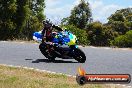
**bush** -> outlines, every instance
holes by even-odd
[[[68,25],[64,27],[66,28],[66,29],[70,31],[77,36],[78,42],[78,44],[87,45],[91,44],[90,43],[90,41],[88,39],[86,31],[78,28],[72,25]]]
[[[92,22],[94,23],[90,23],[87,27],[88,39],[90,40],[91,44],[91,45],[98,46],[104,46],[108,45],[108,38],[106,36],[106,32],[105,34],[106,29],[104,29],[104,27],[102,23],[98,22]]]
[[[114,45],[120,47],[132,47],[132,30],[128,31],[125,35],[121,35],[121,36],[115,38],[113,42],[112,40],[112,45]]]

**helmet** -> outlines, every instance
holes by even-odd
[[[41,23],[43,23],[44,27],[48,28],[52,27],[52,23],[51,23],[47,20],[45,20]]]

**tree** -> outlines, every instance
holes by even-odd
[[[130,26],[130,22],[126,22],[118,21],[114,21],[109,24],[113,30],[114,31],[118,32],[119,35],[123,35],[128,31],[131,29]]]
[[[16,28],[14,36],[16,36],[16,38],[20,38],[22,34],[22,32],[26,25],[26,22],[29,18],[31,10],[29,9],[28,2],[30,1],[26,0],[17,0],[16,4],[17,2],[17,7],[16,20],[17,27]]]
[[[23,38],[32,39],[32,33],[35,31],[37,31],[41,29],[42,27],[42,20],[44,20],[45,16],[43,13],[45,6],[44,0],[0,0],[0,41],[1,39],[4,40],[17,38],[18,39]]]
[[[25,1],[18,0],[17,4],[20,6],[18,6],[17,17],[17,24],[18,22],[17,26],[17,30],[16,33],[19,33],[20,31],[20,35],[19,36],[25,39],[29,39],[28,40],[32,39],[32,35],[34,31],[37,31],[42,29],[42,20],[46,19],[45,18],[45,15],[43,13],[45,6],[44,0],[23,0]],[[20,4],[22,5],[19,5]]]
[[[91,12],[89,5],[89,3],[84,1],[85,0],[81,0],[79,4],[80,5],[75,6],[73,10],[72,9],[70,17],[66,18],[68,19],[68,24],[72,24],[76,26],[81,29],[85,29],[86,25],[91,22],[91,15],[92,17]]]
[[[45,0],[29,0],[33,2],[30,2],[30,8],[32,11],[32,15],[37,17],[40,22],[43,22],[41,21],[45,19],[45,15],[43,14],[44,12],[45,4]]]
[[[17,8],[16,7],[16,0],[0,0],[0,39],[5,40],[9,39],[7,38],[12,38],[13,36],[12,35],[13,31],[16,27],[16,25],[15,20],[14,20]]]
[[[109,22],[108,20],[108,25],[111,25],[111,27],[113,30],[118,32],[120,36],[121,35],[122,35],[126,33],[127,31],[132,30],[132,8],[128,8],[124,9],[118,10],[108,18]]]
[[[122,22],[127,21],[132,22],[132,8],[127,8],[119,10],[118,10],[107,19],[109,20],[108,23],[109,23],[113,21],[121,21]]]
[[[31,16],[29,20],[28,19],[28,24],[26,25],[29,25],[28,28],[26,26],[22,31],[22,38],[23,38],[27,40],[31,40],[32,38],[32,36],[35,31],[39,31],[42,30],[42,26],[43,28],[42,23],[43,22],[40,22],[36,16]]]
[[[44,1],[46,0],[28,0],[28,6],[30,10],[30,14],[27,20],[26,19],[26,24],[24,29],[22,31],[22,36],[25,40],[25,38],[28,40],[32,39],[32,36],[33,32],[37,31],[42,30],[43,25],[42,22],[45,18],[44,11],[45,6],[45,2]]]
[[[90,39],[91,45],[101,46],[106,45],[107,40],[105,34],[103,24],[99,22],[94,22],[90,24],[89,24],[87,28],[88,37],[89,41]]]
[[[112,30],[111,26],[105,24],[101,24],[103,23],[96,21],[98,22],[89,23],[91,24],[87,25],[87,30],[88,38],[91,44],[91,45],[98,46],[110,46],[110,41],[114,39],[114,38],[118,36],[118,33],[117,32]]]

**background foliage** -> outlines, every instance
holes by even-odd
[[[72,32],[78,37],[78,44],[88,45],[101,46],[111,46],[128,47],[132,47],[132,8],[126,8],[118,10],[109,17],[108,18],[108,22],[104,24],[98,21],[97,22],[93,22],[92,16],[91,9],[89,6],[89,3],[84,0],[81,0],[79,4],[74,7],[71,11],[71,12],[70,16],[62,19],[61,24],[60,26],[65,27]],[[42,21],[43,20],[45,19],[44,11],[45,5],[45,0],[0,0],[0,40],[17,39],[31,40],[33,32],[41,30],[43,28]]]
[[[131,47],[130,45],[130,41],[132,41],[128,39],[127,38],[127,42],[126,41],[126,32],[132,30],[132,8],[127,8],[119,10],[118,10],[109,17],[108,18],[108,22],[104,24],[103,24],[100,22],[99,21],[95,22],[92,21],[92,16],[91,11],[89,5],[89,3],[84,1],[85,0],[81,0],[79,4],[72,9],[74,10],[71,10],[71,15],[69,17],[62,19],[62,21],[61,25],[73,25],[75,26],[70,26],[72,29],[72,31],[76,31],[75,35],[76,33],[77,37],[80,33],[80,30],[82,30],[86,32],[87,33],[86,36],[88,37],[80,36],[83,37],[79,42],[89,45],[98,46],[114,46]],[[120,44],[116,42],[120,40]],[[124,43],[126,43],[127,43],[128,43],[128,40],[129,40],[129,45]],[[78,27],[79,29],[79,30],[77,29]],[[122,41],[123,43],[123,44],[121,43]]]
[[[42,27],[42,23],[41,25],[42,19],[43,21],[45,17],[43,13],[45,5],[44,0],[0,0],[0,13],[1,11],[0,16],[0,40],[15,39],[26,39],[30,40],[32,38],[32,34],[33,32],[41,29]]]
[[[124,35],[119,36],[115,38],[112,42],[112,44],[120,47],[132,47],[132,30],[129,31]]]

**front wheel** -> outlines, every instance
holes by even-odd
[[[86,57],[84,53],[81,49],[78,48],[73,51],[75,52],[74,59],[81,63],[85,63],[86,59]]]

